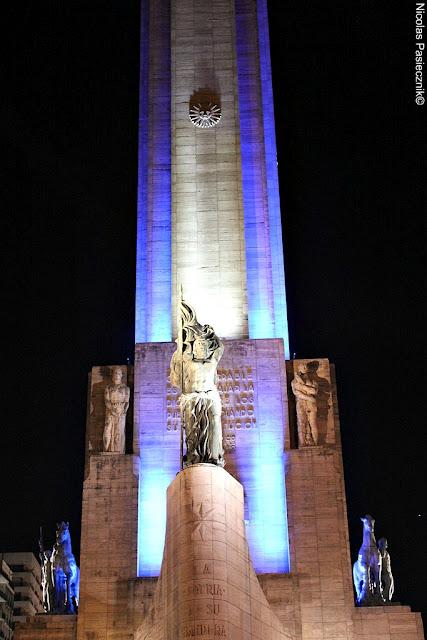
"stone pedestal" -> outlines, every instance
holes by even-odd
[[[139,459],[136,455],[110,454],[91,455],[89,475],[84,482],[80,566],[80,599],[78,617],[78,640],[122,640],[129,637],[128,590],[128,581],[136,576],[137,556],[137,503]]]
[[[336,446],[318,446],[289,451],[287,457],[287,484],[289,528],[292,570],[298,578],[299,604],[303,638],[352,640],[351,616],[354,608],[353,588],[351,578],[351,564],[347,526],[344,485],[340,452]]]
[[[424,634],[421,614],[413,611],[407,606],[392,605],[394,606],[372,607],[363,607],[355,609],[353,616],[353,622],[354,638],[358,640],[424,640]]]
[[[222,638],[233,640],[281,640],[289,637],[268,604],[251,564],[245,532],[243,486],[222,468],[201,464],[189,468],[179,473],[167,490],[167,533],[161,573],[152,605],[136,634],[136,638],[150,640],[182,640],[201,637],[207,640]]]
[[[223,425],[227,470],[210,465],[197,465],[179,473],[179,416],[176,393],[167,385],[167,372],[174,344],[138,345],[135,367],[135,450],[142,456],[87,452],[87,471],[84,483],[81,552],[81,582],[78,624],[75,616],[37,616],[15,628],[15,640],[213,640],[424,640],[421,616],[404,606],[355,608],[354,604],[334,367],[325,359],[316,359],[319,384],[325,392],[318,411],[319,445],[298,448],[294,395],[286,392],[286,383],[292,380],[298,361],[285,363],[280,340],[228,341],[217,382],[223,403]],[[290,573],[278,567],[264,569],[266,559],[274,550],[274,530],[289,524]],[[159,551],[160,577],[154,565],[151,577],[137,571],[138,519],[140,536],[139,553]],[[100,381],[94,375],[91,390],[91,407],[99,406],[108,371]],[[91,433],[101,435],[103,420],[99,409],[91,411]],[[253,531],[260,531],[259,545],[248,551]],[[276,504],[287,513],[285,519],[277,523]],[[166,532],[159,524],[167,512]],[[143,510],[148,501],[155,508]]]

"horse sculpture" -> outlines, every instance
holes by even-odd
[[[63,522],[57,524],[56,538],[56,542],[54,546],[51,561],[53,570],[54,582],[54,613],[63,614],[72,614],[77,612],[79,595],[79,569],[76,563],[71,547],[71,540],[69,530],[69,523]]]
[[[382,559],[376,543],[374,532],[375,519],[370,515],[366,515],[360,519],[363,523],[363,539],[362,546],[360,547],[357,561],[353,564],[353,576],[355,588],[357,596],[357,604],[360,606],[372,606],[384,604],[382,596],[381,581],[381,573]]]

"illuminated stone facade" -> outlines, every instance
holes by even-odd
[[[287,421],[286,375],[283,343],[280,339],[265,340],[226,340],[224,353],[218,371],[218,385],[223,407],[222,423],[225,448],[226,469],[245,486],[245,509],[246,531],[253,563],[258,572],[289,571],[289,555],[287,529],[284,461],[285,433],[283,426]],[[159,574],[163,553],[163,542],[166,523],[166,489],[179,470],[180,436],[177,396],[168,385],[167,378],[170,359],[176,344],[163,344],[137,345],[135,363],[135,387],[134,410],[135,417],[134,450],[141,458],[140,490],[139,539],[139,576],[151,576]]]
[[[206,4],[187,0],[142,0],[140,120],[137,235],[136,338],[134,366],[121,366],[133,400],[128,413],[126,454],[102,453],[105,387],[110,384],[111,366],[95,366],[90,374],[82,523],[80,604],[76,631],[70,616],[68,635],[35,634],[36,622],[18,629],[17,639],[56,638],[85,640],[184,640],[188,638],[242,640],[423,640],[421,617],[400,606],[357,609],[354,603],[334,366],[325,358],[289,361],[280,210],[279,203],[266,0],[212,0]],[[176,390],[168,382],[169,363],[174,349],[176,303],[181,283],[187,300],[197,309],[199,320],[213,325],[226,346],[218,372],[218,388],[221,395],[225,469],[203,465],[180,471],[180,420]],[[299,446],[295,397],[291,387],[293,378],[308,367],[316,388],[317,446]],[[189,107],[196,94],[211,95],[211,102],[220,103],[222,118],[213,128],[196,128],[189,119]]]
[[[286,302],[271,79],[266,2],[247,2],[243,0],[218,0],[196,5],[192,0],[166,1],[142,0],[142,23],[136,303],[136,343],[169,342],[175,334],[175,308],[180,284],[190,303],[200,308],[200,320],[212,324],[223,338],[283,338],[288,357]],[[196,94],[211,95],[211,101],[220,101],[222,116],[220,122],[211,129],[196,129],[188,117],[190,103]]]

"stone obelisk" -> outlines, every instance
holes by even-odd
[[[228,344],[221,366],[219,392],[226,394],[223,400],[224,441],[230,470],[246,488],[247,531],[250,549],[257,571],[289,570],[289,556],[283,457],[287,403],[283,403],[284,358],[289,352],[281,229],[266,1],[216,0],[198,5],[189,0],[142,1],[140,118],[136,304],[135,401],[134,452],[141,455],[139,498],[138,571],[141,576],[158,576],[162,559],[167,487],[174,477],[179,456],[179,414],[176,391],[163,382],[174,346],[168,346],[177,335],[175,320],[181,285],[189,302],[197,307],[201,322],[208,322]],[[256,406],[255,385],[259,376],[269,386],[272,397]],[[276,486],[262,512],[260,507],[266,481]]]
[[[175,312],[180,286],[194,294],[194,300],[223,338],[283,338],[288,356],[288,344],[281,222],[279,200],[266,0],[215,0],[197,4],[190,0],[142,1],[142,28],[136,300],[136,343],[170,341],[176,335]],[[216,106],[221,117],[213,126],[197,127],[189,117],[191,108],[208,109],[210,104]]]

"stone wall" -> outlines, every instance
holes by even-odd
[[[45,615],[41,614],[28,619],[25,623],[17,623],[14,630],[14,640],[76,640],[77,635],[77,617],[73,615]]]
[[[422,619],[420,613],[412,612],[409,606],[403,606],[393,605],[385,607],[372,607],[358,608],[353,611],[353,620],[354,640],[424,640],[424,635]]]
[[[177,308],[179,285],[183,285],[185,298],[200,309],[200,321],[212,323],[218,335],[231,338],[243,338],[248,337],[246,283],[246,272],[239,136],[239,120],[233,0],[213,0],[195,5],[194,0],[171,0],[172,133],[172,309]],[[189,119],[189,104],[193,97],[198,103],[200,91],[212,94],[211,101],[221,104],[222,118],[216,127],[205,129],[195,127]]]
[[[181,637],[216,638],[214,629],[230,640],[248,640],[254,637],[285,637],[291,640],[424,640],[421,616],[405,606],[355,608],[354,601],[334,366],[325,358],[303,362],[318,362],[317,375],[325,380],[320,445],[307,447],[298,445],[294,397],[289,386],[299,361],[284,362],[282,340],[226,341],[226,350],[219,369],[218,384],[223,402],[223,427],[228,471],[245,483],[245,508],[239,524],[235,519],[236,495],[231,492],[224,500],[225,509],[211,521],[209,515],[192,510],[189,516],[197,538],[206,515],[206,532],[220,543],[228,526],[223,513],[234,513],[230,537],[232,542],[239,531],[250,531],[250,509],[247,503],[255,488],[245,475],[244,460],[259,456],[264,438],[269,438],[276,420],[280,426],[279,451],[284,452],[283,482],[286,492],[290,553],[290,573],[274,572],[255,575],[250,568],[250,561],[230,548],[230,567],[223,557],[207,557],[203,539],[185,538],[181,517],[184,507],[178,509],[181,500],[189,500],[188,483],[181,486],[174,477],[179,468],[179,416],[177,412],[177,393],[167,382],[169,361],[175,347],[173,343],[138,345],[136,361],[135,416],[135,446],[143,461],[140,474],[139,456],[96,453],[92,451],[88,460],[88,474],[84,484],[81,553],[81,586],[77,636],[75,616],[36,616],[15,629],[16,640],[175,640]],[[150,460],[156,468],[169,463],[172,475],[169,492],[169,509],[173,516],[169,527],[164,562],[169,577],[159,584],[158,578],[137,578],[138,477],[143,482]],[[222,599],[221,614],[235,613],[217,626],[216,618],[194,617],[194,623],[182,613],[198,590],[188,591],[188,584],[209,584],[201,571],[212,562],[230,582],[225,592],[233,597],[240,584],[249,584],[251,593],[257,593],[253,612],[246,608],[244,615],[228,596]],[[110,369],[94,368],[95,373],[90,393],[92,399],[98,394],[99,411],[89,415],[91,433],[103,427],[101,400]],[[192,500],[206,498],[218,506],[214,490],[197,481],[192,488]],[[185,558],[178,559],[177,539],[185,541]],[[273,484],[265,487],[261,511],[268,510],[267,499]],[[163,554],[163,534],[154,529],[160,550]],[[168,617],[171,606],[174,610],[168,629],[160,621]],[[209,604],[219,614],[216,595]],[[244,589],[238,599],[242,604],[248,596]],[[266,616],[280,626],[266,626]],[[214,467],[212,473],[225,473]],[[255,620],[248,626],[251,613]]]
[[[223,407],[222,420],[226,467],[227,471],[243,484],[245,491],[245,520],[252,560],[257,571],[280,572],[286,571],[288,566],[288,548],[286,514],[285,477],[283,460],[284,449],[288,446],[286,376],[283,343],[281,339],[260,340],[224,340],[225,352],[219,364],[217,384]],[[170,358],[176,347],[174,343],[136,345],[134,412],[135,416],[134,449],[141,456],[140,501],[141,506],[140,525],[141,562],[139,576],[158,575],[162,558],[165,521],[166,489],[179,470],[180,456],[180,419],[178,405],[178,391],[172,388],[168,380]],[[154,510],[150,508],[154,493],[161,507]]]

